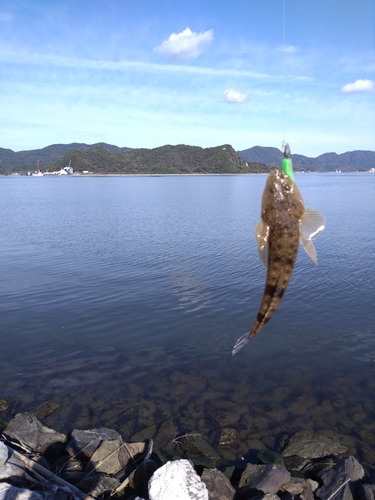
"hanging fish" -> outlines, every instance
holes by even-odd
[[[266,282],[262,301],[256,318],[250,332],[240,337],[233,348],[232,355],[237,354],[266,324],[270,320],[280,303],[291,277],[297,256],[299,242],[313,261],[317,264],[316,252],[312,240],[325,228],[325,219],[320,212],[310,209],[305,210],[303,201],[300,191],[294,182],[294,178],[289,146],[287,143],[284,149],[283,170],[276,168],[271,169],[267,179],[262,198],[261,220],[258,224],[255,231],[255,238],[258,244],[258,254],[261,261],[267,270]]]

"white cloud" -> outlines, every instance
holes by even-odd
[[[186,61],[197,57],[202,54],[212,41],[214,37],[214,33],[212,29],[201,33],[193,32],[188,28],[177,34],[172,33],[167,40],[164,41],[153,50],[163,56],[170,57],[179,61]]]
[[[285,53],[289,53],[289,54],[298,52],[299,49],[297,47],[290,45],[284,45],[280,47],[279,46],[278,50]]]
[[[247,101],[249,97],[249,95],[233,89],[227,89],[224,93],[224,101],[230,103],[242,103]]]
[[[354,82],[355,83],[350,83],[344,86],[340,91],[340,92],[345,94],[357,92],[366,92],[374,90],[375,86],[375,82],[371,80],[367,79],[359,79]]]

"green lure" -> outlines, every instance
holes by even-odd
[[[293,182],[295,182],[293,169],[291,155],[290,151],[289,144],[285,143],[284,150],[284,157],[282,161],[282,170],[290,177]]]

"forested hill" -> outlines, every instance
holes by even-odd
[[[249,173],[268,172],[271,166],[280,166],[283,155],[278,148],[257,146],[241,151],[235,151],[229,144],[205,149],[199,147],[183,145],[173,146],[168,145],[160,147],[154,149],[119,147],[105,143],[98,143],[90,145],[81,143],[51,145],[42,149],[15,152],[10,149],[0,148],[0,174],[8,174],[14,172],[24,173],[35,170],[38,162],[42,171],[50,171],[57,170],[66,165],[72,160],[72,166],[75,172],[86,170],[96,173]],[[294,169],[298,170],[323,172],[339,170],[344,171],[354,171],[369,170],[375,167],[375,151],[353,151],[341,154],[331,153],[326,153],[314,158],[298,154],[292,154]]]
[[[131,149],[126,147],[119,147],[104,143],[98,143],[90,145],[83,143],[71,143],[69,144],[54,144],[41,149],[28,150],[16,152],[10,149],[0,148],[0,174],[4,174],[14,172],[20,172],[30,170],[34,171],[38,161],[41,169],[45,169],[71,151],[87,151],[96,147],[102,147],[112,153],[119,153]]]
[[[59,170],[70,162],[75,172],[89,171],[93,173],[104,174],[112,173],[117,174],[178,174],[201,173],[255,173],[268,172],[270,168],[259,162],[248,162],[242,159],[229,144],[209,148],[202,148],[194,146],[180,145],[173,146],[167,145],[153,149],[133,149],[117,154],[112,153],[101,147],[96,147],[85,152],[77,151],[72,151],[50,166],[50,170]]]
[[[315,158],[313,158],[298,154],[292,154],[293,165],[295,170],[313,171],[324,172],[339,170],[344,171],[354,171],[369,170],[375,167],[375,151],[364,151],[360,150],[341,154],[331,153],[325,153]],[[244,150],[237,153],[244,159],[248,161],[258,161],[270,166],[274,165],[279,166],[284,155],[279,149],[271,147],[266,147],[257,146]]]

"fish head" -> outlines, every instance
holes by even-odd
[[[281,222],[282,219],[294,220],[296,223],[302,219],[304,212],[304,205],[302,196],[297,186],[288,175],[278,168],[272,168],[269,174],[263,194],[262,203],[262,220],[271,226],[276,222]]]

